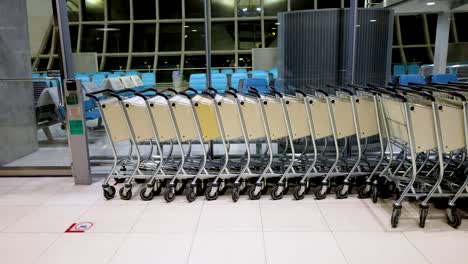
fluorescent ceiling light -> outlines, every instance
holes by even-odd
[[[246,12],[248,9],[249,8],[242,8],[242,11]]]
[[[437,4],[434,2],[427,2],[426,4],[427,6],[431,6]]]
[[[185,24],[185,28],[188,28],[190,26],[186,25]]]
[[[96,28],[96,30],[101,31],[120,31],[120,29],[118,28]]]
[[[257,7],[256,10],[258,11],[262,11],[262,8],[261,7]]]
[[[192,32],[197,32],[197,30],[196,29],[192,29]]]
[[[370,22],[372,23],[378,21],[375,19],[371,19]]]
[[[276,30],[276,28],[274,27],[272,27],[272,30]]]
[[[277,22],[276,24],[275,22],[275,25],[279,25],[281,24]]]

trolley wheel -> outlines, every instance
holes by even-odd
[[[187,188],[186,193],[186,197],[187,201],[191,203],[192,202],[196,200],[197,195],[194,189],[190,186],[188,187]]]
[[[115,194],[116,194],[116,190],[114,186],[109,186],[109,190],[108,192],[105,188],[103,191],[103,192],[105,199],[109,200],[114,198]]]
[[[429,207],[427,206],[422,206],[421,204],[420,212],[419,225],[422,229],[423,228],[425,227],[425,223],[428,215]]]
[[[265,185],[261,191],[261,194],[267,194],[269,189],[269,187],[266,181],[265,180]]]
[[[233,202],[237,202],[239,200],[240,196],[240,187],[236,185],[235,185],[232,191],[232,198]]]
[[[273,200],[279,200],[283,198],[283,191],[282,191],[278,193],[279,186],[274,186],[272,189],[270,194]]]
[[[130,200],[132,197],[132,190],[130,187],[126,193],[124,192],[125,188],[126,187],[121,187],[119,191],[119,196],[120,194],[121,199],[126,200]]]
[[[326,198],[327,194],[327,191],[323,192],[322,189],[325,188],[326,185],[319,185],[321,186],[317,186],[314,192],[314,194],[317,200],[321,200]]]
[[[462,215],[460,211],[455,208],[449,208],[448,210],[447,217],[447,221],[450,226],[454,228],[458,228],[461,225],[462,221]]]
[[[367,185],[363,185],[358,188],[358,197],[362,199],[365,199],[370,197],[370,192],[366,191]],[[371,189],[373,188],[371,187],[370,187]]]
[[[349,189],[345,191],[344,188],[346,186],[342,185],[339,185],[336,189],[336,197],[339,199],[344,199],[348,198],[349,193],[348,192]]]
[[[213,187],[212,186],[208,186],[206,189],[204,194],[207,200],[209,201],[216,200],[218,197],[218,193],[220,192],[216,191],[212,196],[211,193]]]
[[[251,200],[259,200],[262,194],[262,192],[258,192],[258,194],[255,194],[255,186],[251,186],[247,191],[248,195]]]
[[[293,195],[295,199],[296,200],[300,200],[304,199],[306,192],[306,190],[304,190],[301,194],[301,186],[296,186],[294,190]]]
[[[401,214],[401,205],[400,207],[396,207],[394,206],[391,218],[391,224],[392,228],[396,228],[397,227],[399,223],[399,219]]]
[[[181,184],[178,183],[180,182],[176,182],[175,193],[176,195],[180,195],[183,194],[184,190],[184,186],[186,185],[187,181],[185,180],[180,180]],[[178,189],[177,186],[180,186]]]
[[[378,186],[374,185],[372,187],[372,199],[373,203],[377,203],[378,201]]]
[[[162,190],[162,183],[160,182],[159,181],[157,186],[159,186],[154,190],[153,191],[153,196],[156,196],[160,194]]]
[[[241,183],[239,189],[239,194],[242,195],[246,194],[248,190],[247,186],[245,184],[243,188],[241,187],[242,185]]]
[[[114,179],[117,184],[122,183],[124,183],[126,179],[124,178],[114,178]]]
[[[175,191],[174,193],[171,187],[169,187],[165,190],[164,194],[164,198],[166,202],[171,202],[175,200]]]
[[[152,191],[151,190],[147,196],[146,191],[148,187],[147,187],[140,189],[140,198],[144,201],[148,201],[152,200],[154,196],[154,192]]]
[[[141,184],[145,183],[147,179],[135,178],[135,182],[139,184]]]

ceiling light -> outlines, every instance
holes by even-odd
[[[277,22],[276,24],[275,22],[275,25],[279,25],[281,24]]]
[[[276,27],[272,27],[272,30],[276,30]]]
[[[197,32],[197,30],[196,29],[192,29],[192,32]]]
[[[120,29],[118,28],[96,28],[97,31],[120,31]]]
[[[437,4],[434,2],[427,2],[426,4],[427,6],[431,6]]]
[[[242,8],[242,11],[246,12],[248,9],[249,8]]]
[[[185,35],[185,38],[189,37],[187,36],[189,35]]]
[[[190,26],[186,25],[183,27],[187,28]]]
[[[257,7],[256,10],[258,11],[262,11],[262,8],[261,7]]]
[[[376,19],[371,19],[370,22],[373,23],[377,21]]]

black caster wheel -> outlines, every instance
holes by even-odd
[[[234,187],[232,191],[232,198],[233,202],[237,202],[238,201],[240,197],[240,193],[239,186],[234,186]]]
[[[123,187],[119,190],[119,194],[121,198],[121,199],[126,200],[130,200],[132,197],[132,190],[130,187],[126,193],[124,193],[125,187]]]
[[[273,200],[278,200],[282,199],[283,195],[283,191],[279,192],[279,190],[278,192],[279,186],[274,186],[272,189],[270,194]]]
[[[391,224],[392,228],[396,228],[397,227],[399,223],[399,219],[401,214],[401,207],[394,207],[393,210],[391,218]]]
[[[358,197],[361,199],[365,199],[370,197],[370,192],[368,191],[366,191],[367,185],[363,185],[358,188]],[[369,187],[369,189],[372,189],[372,187]]]
[[[124,183],[126,179],[124,178],[114,178],[114,179],[117,184]]]
[[[253,200],[259,200],[262,194],[262,192],[257,192],[259,193],[255,194],[255,186],[251,186],[248,190],[247,192],[250,199]]]
[[[460,211],[455,208],[452,208],[448,209],[447,217],[447,221],[450,226],[454,228],[458,228],[461,225],[462,221],[462,215]]]
[[[116,194],[116,190],[114,186],[109,186],[109,190],[104,189],[103,192],[105,199],[109,200],[114,198],[115,194]]]
[[[372,199],[373,203],[377,203],[378,201],[378,186],[374,185],[372,187]]]
[[[187,201],[191,203],[192,202],[196,200],[197,196],[196,192],[195,191],[192,187],[188,187],[186,193],[186,197]]]
[[[145,183],[147,179],[135,178],[135,182],[139,184],[141,184]]]
[[[328,191],[322,191],[324,187],[325,189],[326,187],[326,185],[321,185],[317,187],[316,188],[314,192],[315,197],[317,200],[321,200],[325,199],[328,193],[326,192]]]
[[[419,225],[422,229],[423,228],[425,227],[425,223],[428,215],[429,208],[426,204],[426,206],[420,205],[420,212]]]
[[[175,192],[173,191],[171,187],[168,187],[164,193],[164,198],[166,202],[171,202],[175,200]]]
[[[144,201],[148,201],[152,200],[154,196],[154,192],[152,191],[151,191],[147,194],[146,190],[147,190],[148,187],[144,188],[143,187],[140,191],[140,198]]]
[[[301,192],[301,187],[303,186],[296,186],[294,190],[293,195],[295,199],[296,200],[300,200],[304,199],[306,192],[306,187],[305,190]]]
[[[349,189],[349,185],[348,188],[348,190],[343,190],[345,189],[345,185],[339,185],[336,189],[336,195],[337,199],[344,199],[348,198],[349,192],[348,194]]]
[[[218,191],[216,191],[212,196],[211,192],[213,187],[212,186],[208,186],[206,189],[204,194],[207,200],[209,201],[216,200],[218,197]]]

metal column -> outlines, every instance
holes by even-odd
[[[68,15],[67,11],[66,0],[53,0],[54,21],[59,33],[60,48],[58,53],[59,57],[61,74],[64,80],[65,92],[67,96],[67,126],[68,140],[72,161],[72,174],[76,184],[91,184],[92,182],[90,170],[87,139],[82,102],[83,98],[81,91],[81,85],[79,81],[75,83],[74,76],[74,72],[72,58],[72,52],[70,39]]]
[[[210,22],[211,12],[211,0],[204,0],[204,5],[205,15],[204,19],[205,25],[205,47],[206,57],[207,75],[206,73],[207,79],[207,87],[211,87],[211,26]]]
[[[433,73],[438,73],[443,74],[446,72],[447,58],[449,38],[450,26],[450,17],[451,19],[450,13],[446,12],[438,14],[435,46],[434,63],[434,68]]]
[[[354,84],[355,76],[355,68],[356,46],[357,23],[357,11],[358,13],[357,4],[357,0],[350,0],[349,19],[349,26],[348,47],[348,53],[350,57],[348,61],[347,70],[347,75],[346,82],[350,84]]]

